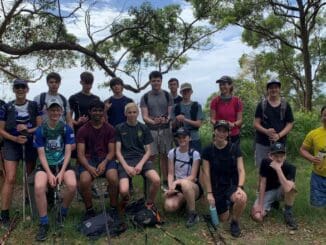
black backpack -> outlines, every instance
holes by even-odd
[[[168,105],[169,103],[169,96],[170,96],[168,92],[164,90],[162,90],[164,93],[167,103]],[[148,100],[149,92],[147,92],[144,96],[144,101],[147,107],[148,107]]]
[[[280,116],[280,120],[283,122],[284,121],[287,107],[287,103],[285,98],[283,97],[281,97],[281,101]],[[265,98],[263,98],[261,102],[262,113],[263,119],[261,120],[265,121],[267,117],[267,115],[265,113],[267,106],[267,99]]]
[[[42,94],[41,92],[40,98],[40,102],[39,109],[42,111],[44,107],[45,103],[46,95],[48,93],[44,92]],[[66,113],[67,101],[65,97],[63,95],[59,94],[58,94],[60,97],[63,103],[63,109],[64,107],[63,114],[64,118],[66,117]]]
[[[191,105],[190,114],[190,119],[194,121],[196,121],[197,117],[198,109],[199,111],[199,106],[198,102],[194,101],[193,101]],[[175,105],[174,110],[174,115],[176,116],[181,114],[181,107],[180,103],[179,103]],[[191,125],[188,125],[188,129],[191,130],[199,130],[199,127],[195,127]],[[175,132],[178,129],[174,129]]]
[[[189,175],[189,170],[191,171],[192,166],[193,162],[194,149],[189,148],[188,153],[189,157],[189,161],[187,162],[181,160],[176,158],[176,152],[177,148],[174,148],[173,152],[174,156],[174,165],[176,161],[182,162],[184,164],[181,167],[185,164],[189,165],[188,166],[187,174]],[[199,176],[199,170],[197,176],[198,178]]]

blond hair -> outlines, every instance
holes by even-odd
[[[126,114],[127,112],[130,108],[136,108],[138,113],[139,111],[137,104],[133,102],[129,102],[131,103],[126,104],[124,111]]]

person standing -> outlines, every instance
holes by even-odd
[[[174,104],[177,104],[181,102],[182,101],[182,97],[179,95],[178,94],[179,82],[177,78],[171,78],[170,80],[169,78],[168,84],[168,88],[169,86],[170,93],[173,99]]]
[[[321,110],[321,119],[322,123],[321,127],[319,127],[309,132],[306,136],[300,148],[300,154],[306,159],[311,162],[312,166],[312,170],[310,184],[310,204],[315,207],[326,207],[326,106],[323,106]]]
[[[8,226],[10,221],[9,210],[16,180],[17,169],[19,161],[23,159],[23,154],[25,155],[26,166],[27,174],[30,174],[33,170],[35,166],[37,154],[35,148],[33,148],[33,134],[36,130],[37,126],[41,124],[41,114],[35,101],[29,101],[26,97],[29,90],[27,81],[25,80],[18,79],[13,82],[13,90],[16,99],[2,106],[0,110],[0,134],[3,138],[4,170],[5,172],[1,195],[1,220],[4,225]],[[25,145],[25,152],[23,153],[23,145]]]
[[[293,127],[294,118],[291,107],[288,102],[286,102],[284,98],[281,97],[281,85],[280,80],[272,79],[268,81],[266,86],[267,90],[267,97],[257,104],[254,122],[254,128],[256,129],[255,148],[255,162],[258,169],[259,169],[262,159],[267,158],[270,149],[270,145],[276,142],[280,142],[285,144],[287,136]]]
[[[213,126],[219,120],[223,120],[227,121],[231,130],[230,135],[231,141],[234,143],[240,141],[240,130],[243,120],[242,116],[243,108],[243,104],[239,97],[233,95],[233,81],[231,77],[227,76],[223,76],[216,81],[219,85],[220,95],[216,97],[211,101],[210,108],[210,120]]]
[[[141,109],[142,117],[144,121],[149,128],[154,140],[152,144],[152,160],[159,156],[161,175],[162,175],[163,183],[162,188],[167,190],[167,172],[168,164],[167,153],[172,147],[173,142],[173,138],[170,126],[170,118],[173,104],[173,100],[171,95],[166,91],[162,89],[162,74],[158,71],[154,71],[150,73],[149,78],[152,89],[148,92],[142,96],[140,104]]]

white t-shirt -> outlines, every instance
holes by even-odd
[[[188,164],[190,159],[189,153],[188,151],[183,153],[181,152],[180,151],[178,146],[176,149],[176,160],[174,164],[175,168],[175,178],[178,179],[183,179],[187,177],[191,174],[191,166],[192,165]],[[197,160],[200,160],[200,155],[198,151],[194,150],[193,151],[193,162]],[[168,159],[174,161],[174,148],[170,150],[168,154]]]

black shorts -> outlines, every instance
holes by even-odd
[[[22,145],[17,143],[10,140],[4,140],[3,143],[3,155],[5,160],[12,161],[17,161],[22,160],[23,156],[22,152],[23,148]],[[35,162],[37,157],[37,152],[36,148],[33,147],[33,144],[32,139],[29,138],[27,142],[25,144],[25,160],[28,162]]]
[[[119,162],[118,167],[118,173],[119,179],[125,178],[129,178],[130,180],[130,177],[126,172],[125,170]],[[151,161],[147,161],[143,166],[142,170],[140,174],[144,177],[146,172],[153,169],[152,163]],[[137,159],[137,158],[135,159],[125,159],[129,166],[135,167],[137,164],[141,159]]]
[[[231,186],[227,187],[219,187],[217,192],[213,190],[213,196],[214,196],[217,213],[220,215],[229,210],[230,207],[232,207],[233,203],[231,200],[231,197],[234,192],[236,192],[237,188],[237,186]]]
[[[199,193],[199,194],[195,201],[199,200],[203,194],[204,192],[202,187],[198,180],[194,183],[198,185]],[[181,193],[183,193],[181,187],[181,185],[177,185],[175,189],[176,190],[180,192]]]
[[[51,171],[53,175],[57,175],[61,169],[63,165],[61,164],[57,166],[49,166]],[[42,171],[46,172],[42,165],[41,164],[37,166],[36,171],[36,172],[38,171]],[[65,171],[72,170],[74,169],[69,165],[71,164],[68,164]]]

